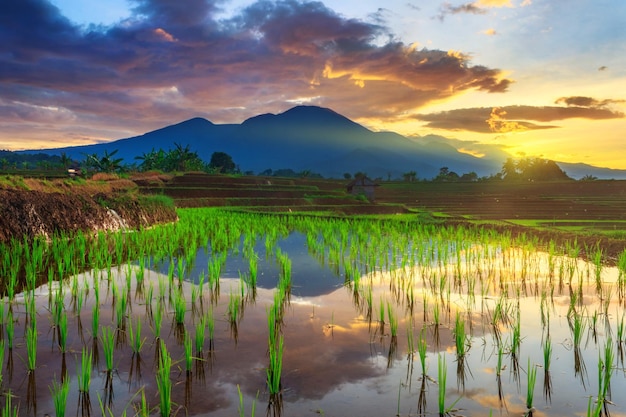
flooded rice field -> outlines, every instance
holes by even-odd
[[[590,262],[578,258],[575,242],[565,248],[539,247],[531,238],[511,239],[507,235],[392,220],[339,220],[242,214],[195,209],[181,211],[181,222],[141,232],[69,239],[23,246],[18,256],[7,246],[4,257],[5,300],[0,310],[3,408],[22,416],[65,415],[314,416],[524,415],[545,416],[626,415],[626,407],[620,393],[626,392],[624,315],[625,263],[621,258],[614,267],[605,263],[600,248]],[[19,264],[25,285],[13,284],[8,266]]]

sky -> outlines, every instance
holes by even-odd
[[[506,152],[514,157],[541,157],[566,162],[582,162],[609,168],[626,168],[626,2],[622,0],[328,0],[316,1],[294,0],[10,0],[3,4],[0,16],[0,149],[35,149],[98,143],[134,136],[195,117],[203,117],[215,123],[240,123],[248,117],[264,113],[278,113],[300,104],[327,107],[375,131],[394,131],[417,140],[431,134],[444,136],[461,151],[482,157]]]

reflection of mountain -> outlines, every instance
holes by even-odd
[[[287,254],[292,263],[292,295],[300,297],[314,297],[331,293],[343,285],[343,279],[327,265],[322,265],[308,253],[305,235],[295,232],[276,243],[283,253]],[[279,280],[279,269],[272,254],[268,256],[265,250],[264,241],[259,241],[254,248],[259,257],[257,283],[258,288],[271,289],[276,288]],[[249,269],[249,262],[240,254],[229,254],[226,262],[222,269],[222,277],[237,278],[240,272],[244,275]],[[207,277],[207,266],[211,255],[201,248],[197,251],[195,265],[187,273],[194,277],[200,277],[202,270]],[[170,264],[166,263],[159,268],[161,273],[166,273]]]

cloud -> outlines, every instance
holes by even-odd
[[[460,109],[428,114],[419,114],[414,117],[418,120],[425,121],[427,127],[456,131],[462,130],[483,133],[504,133],[557,128],[558,126],[546,123],[575,118],[583,118],[593,120],[600,120],[624,118],[624,113],[605,108],[601,105],[583,107],[575,105],[570,105],[566,107],[558,106],[515,106],[470,108]],[[591,104],[621,102],[621,100],[582,100],[578,97],[569,97],[566,101],[578,103],[582,102]],[[565,103],[566,97],[556,101]]]
[[[495,8],[509,7],[513,7],[511,0],[477,0],[475,3],[478,7]]]
[[[626,100],[615,100],[611,99],[599,100],[589,97],[579,96],[572,96],[568,97],[562,97],[556,100],[555,104],[564,104],[568,106],[580,107],[594,109],[602,109],[614,104],[618,104],[625,103]]]
[[[495,36],[497,33],[495,29],[491,28],[490,28],[480,32],[488,36]]]
[[[476,1],[455,6],[448,2],[444,2],[441,6],[439,15],[437,16],[441,21],[445,20],[445,17],[449,15],[462,14],[471,14],[480,15],[488,13],[486,9],[493,8],[514,7],[510,0],[476,0]],[[521,6],[526,6],[530,4],[530,0],[525,0]]]
[[[396,112],[414,111],[430,102],[449,98],[470,90],[480,90],[492,93],[505,92],[511,83],[500,70],[473,64],[468,53],[421,48],[399,42],[381,18],[375,23],[346,18],[317,1],[257,1],[228,19],[217,19],[220,1],[202,0],[133,0],[133,16],[110,26],[77,26],[46,0],[22,0],[8,3],[0,17],[0,92],[4,105],[17,108],[23,114],[39,109],[60,108],[73,118],[59,121],[82,138],[97,127],[110,134],[110,126],[119,126],[118,132],[142,131],[196,116],[208,117],[215,122],[239,122],[247,117],[264,112],[286,110],[296,99],[330,107],[353,118],[393,117]],[[4,111],[0,116],[0,129],[8,119]]]
[[[441,21],[445,20],[445,17],[449,15],[462,14],[485,14],[488,12],[482,8],[478,3],[478,2],[462,4],[458,6],[454,6],[448,2],[444,2],[440,8],[440,12],[438,17]]]

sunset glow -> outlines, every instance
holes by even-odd
[[[626,169],[626,30],[626,2],[611,0],[600,5],[582,0],[570,0],[566,6],[555,0],[477,0],[472,2],[341,0],[308,1],[230,0],[115,0],[108,2],[65,0],[21,0],[4,5],[0,21],[0,150],[37,149],[104,142],[134,136],[200,115],[215,123],[239,123],[256,114],[281,112],[302,103],[327,107],[373,130],[392,130],[409,137],[441,135],[460,151],[481,157],[501,152]]]

